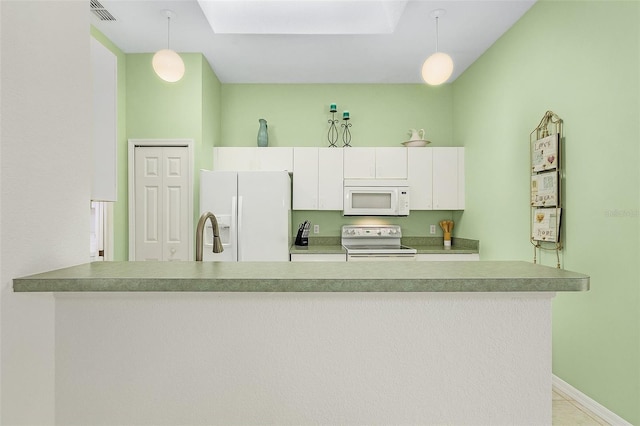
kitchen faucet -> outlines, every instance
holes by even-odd
[[[219,235],[219,228],[217,220],[214,214],[210,212],[204,212],[201,216],[198,222],[196,232],[196,261],[202,261],[203,257],[203,238],[204,230],[207,219],[211,220],[213,231],[213,253],[219,253],[223,252],[223,247]]]

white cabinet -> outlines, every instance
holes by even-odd
[[[293,147],[218,147],[213,149],[213,169],[219,171],[278,171],[285,170],[289,172],[293,171]]]
[[[318,148],[318,210],[342,210],[344,197],[343,194],[343,150],[334,148]]]
[[[294,262],[346,262],[346,253],[315,253],[311,254],[291,254],[291,261]]]
[[[343,210],[343,150],[334,148],[314,148],[296,147],[293,151],[293,210]]]
[[[433,194],[432,190],[433,180],[433,168],[432,163],[433,153],[432,149],[413,147],[407,148],[408,164],[408,174],[410,201],[410,210],[433,210],[433,205],[432,198]]]
[[[90,49],[92,70],[93,94],[93,169],[91,199],[97,201],[117,201],[117,95],[117,57],[108,49],[91,36]]]
[[[407,179],[407,149],[401,147],[397,148],[393,147],[381,147],[377,148],[344,148],[344,179],[358,179],[362,178],[369,179],[377,178],[384,179]]]
[[[408,148],[408,172],[410,188],[410,200],[411,210],[462,210],[465,206],[464,200],[465,196],[464,181],[464,147],[436,147],[434,148]]]
[[[352,148],[343,148],[344,162],[344,179],[363,178],[375,178],[375,148]]]
[[[398,148],[385,147],[383,148],[375,148],[376,156],[376,163],[375,167],[376,173],[376,178],[383,179],[407,179],[408,175],[407,162],[407,148],[400,147]]]
[[[459,210],[464,209],[464,148],[458,147],[439,147],[433,148],[433,210]]]
[[[343,179],[408,179],[410,187],[410,200],[411,210],[464,210],[464,147],[368,147],[364,148],[270,147],[214,147],[214,170],[238,171],[257,170],[286,170],[293,173],[293,210],[343,210]]]
[[[479,253],[455,253],[448,254],[442,253],[444,254],[416,254],[416,261],[479,261]]]
[[[293,210],[318,210],[318,185],[319,181],[318,170],[318,148],[299,148],[295,147],[293,151],[293,187],[292,202]]]

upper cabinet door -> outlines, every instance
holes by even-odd
[[[344,179],[358,179],[360,178],[371,179],[375,178],[376,168],[376,153],[375,148],[359,148],[352,147],[348,148],[343,148],[344,162]]]
[[[343,202],[343,150],[334,148],[296,148],[294,150],[293,193],[293,210],[342,210]]]
[[[402,147],[386,147],[370,148],[344,148],[344,179],[407,179],[407,149]]]
[[[401,147],[382,147],[378,148],[375,148],[376,152],[375,158],[376,164],[376,178],[383,179],[407,179],[408,174],[407,169],[407,148]]]
[[[432,148],[433,154],[433,210],[457,210],[464,209],[464,148],[454,147],[439,147]]]
[[[259,170],[276,171],[284,170],[289,172],[293,172],[293,147],[279,147],[259,148],[255,148],[257,154],[259,165]]]
[[[318,206],[319,210],[343,210],[343,149],[331,148],[319,148],[318,153]]]
[[[91,199],[97,201],[117,201],[117,73],[117,57],[108,49],[91,36],[90,47],[93,85],[93,169]]]
[[[318,171],[319,162],[318,155],[318,148],[308,147],[293,148],[293,210],[314,210],[318,209],[318,180],[319,176]]]
[[[411,147],[407,149],[408,171],[408,176],[410,192],[410,206],[411,210],[433,210],[432,198],[433,190],[432,191],[433,179],[433,160],[432,149],[426,148]]]
[[[214,170],[223,171],[278,171],[285,170],[289,172],[293,171],[293,147],[218,147],[213,150],[214,159],[213,157]]]

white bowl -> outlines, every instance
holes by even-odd
[[[422,140],[412,140],[404,142],[401,144],[407,147],[423,147],[430,143],[430,141]]]

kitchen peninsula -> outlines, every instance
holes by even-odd
[[[590,277],[578,273],[522,262],[344,262],[328,263],[100,262],[14,279],[15,292],[54,292],[56,303],[56,386],[63,386],[58,419],[98,424],[101,410],[117,413],[120,423],[259,424],[551,424],[551,301],[557,291],[587,291]],[[153,404],[156,418],[139,418],[139,404]]]

